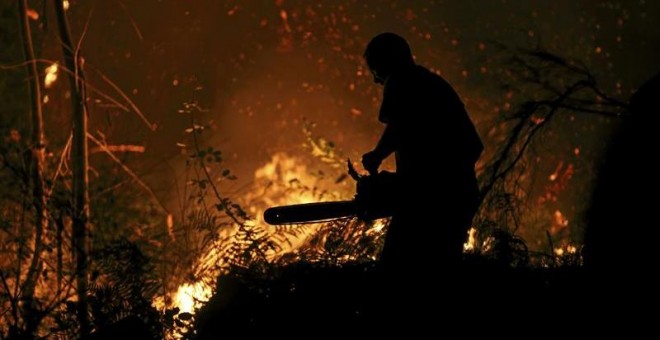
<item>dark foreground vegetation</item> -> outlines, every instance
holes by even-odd
[[[540,321],[557,313],[564,316],[575,315],[586,291],[585,272],[579,268],[565,267],[554,269],[517,269],[502,267],[476,258],[466,259],[465,268],[459,272],[427,269],[434,272],[427,282],[417,282],[423,273],[411,272],[409,277],[390,278],[374,263],[325,268],[303,263],[283,268],[277,278],[250,280],[231,276],[223,277],[218,284],[218,294],[196,314],[196,339],[213,339],[238,329],[250,334],[264,334],[280,328],[299,328],[319,334],[386,334],[393,331],[406,331],[415,334],[442,329],[440,335],[458,331],[472,322],[480,324],[519,322],[526,319]]]

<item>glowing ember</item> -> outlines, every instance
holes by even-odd
[[[558,225],[564,227],[568,226],[568,222],[569,222],[564,216],[561,211],[557,210],[556,210],[554,214],[555,222]]]
[[[554,249],[554,251],[555,255],[560,256],[571,255],[576,254],[578,248],[573,245],[569,244],[564,247],[559,247]]]
[[[291,29],[289,25],[287,12],[286,11],[282,9],[281,11],[280,9],[280,16],[284,24],[284,26],[287,32],[291,32]]]
[[[45,88],[50,88],[55,81],[57,80],[58,70],[58,64],[56,63],[51,64],[53,65],[48,66],[45,70],[46,75],[44,80]]]
[[[556,210],[553,215],[552,222],[550,230],[550,234],[554,236],[554,235],[558,235],[561,231],[562,232],[566,231],[569,224],[568,220],[561,211],[557,210]]]
[[[370,235],[372,234],[376,234],[382,232],[385,227],[388,224],[389,220],[387,219],[379,219],[374,222],[374,226],[366,232]]]
[[[39,13],[36,11],[32,9],[28,8],[26,11],[26,15],[32,20],[36,20],[35,21],[39,19]]]
[[[477,230],[473,227],[468,230],[468,239],[466,243],[464,243],[463,248],[464,252],[470,252],[475,250],[477,241],[476,234],[477,234]]]

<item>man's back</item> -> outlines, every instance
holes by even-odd
[[[478,202],[478,187],[474,170],[475,162],[484,148],[460,98],[449,84],[441,77],[418,65],[392,73],[385,84],[379,119],[394,130],[395,152],[397,159],[397,172],[400,182],[397,201],[398,210],[390,226],[382,258],[386,263],[396,262],[392,266],[406,268],[415,262],[423,266],[444,264],[455,265],[460,259],[463,244]],[[396,273],[406,269],[395,269]]]
[[[396,149],[397,157],[397,173],[410,179],[431,180],[425,176],[432,175],[436,177],[434,182],[448,180],[453,183],[458,179],[472,180],[474,176],[474,165],[483,148],[482,144],[461,100],[454,90],[443,78],[421,66],[417,65],[391,75],[385,85],[383,99],[379,118],[382,122],[396,126],[398,144]]]

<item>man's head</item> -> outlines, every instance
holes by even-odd
[[[374,81],[380,84],[384,84],[385,80],[395,71],[414,65],[414,61],[410,47],[404,38],[396,34],[387,32],[388,33],[382,33],[373,38],[368,44],[364,53],[364,57],[370,69],[374,76]]]

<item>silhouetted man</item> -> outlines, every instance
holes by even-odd
[[[386,268],[403,280],[410,279],[420,281],[419,275],[435,275],[449,272],[461,261],[463,244],[477,207],[479,193],[474,169],[475,163],[483,150],[483,146],[460,98],[453,89],[442,77],[415,63],[409,46],[405,39],[393,33],[384,33],[373,38],[367,47],[364,56],[376,83],[384,85],[383,96],[378,119],[387,126],[376,147],[371,151],[363,155],[362,162],[366,170],[375,175],[383,160],[393,153],[396,157],[396,172],[399,183],[396,190],[395,204],[396,208],[387,235],[381,259]]]

